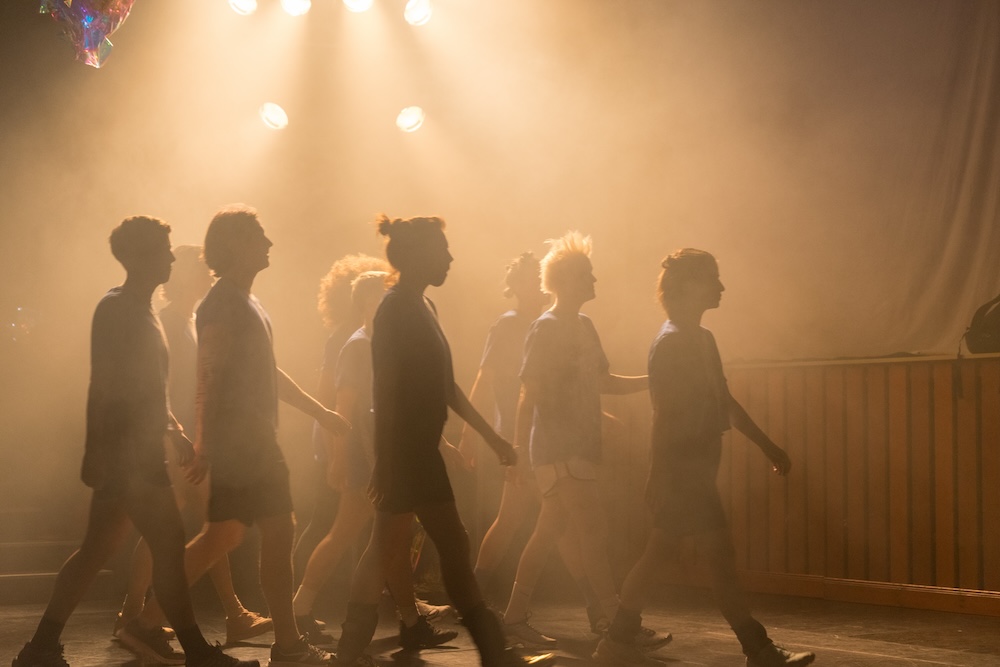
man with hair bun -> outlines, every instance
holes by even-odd
[[[706,559],[716,603],[742,645],[747,667],[803,666],[812,663],[816,656],[808,652],[794,653],[772,643],[762,625],[751,614],[737,579],[734,550],[716,483],[723,433],[733,426],[756,444],[770,461],[776,474],[787,475],[792,465],[787,454],[767,437],[729,392],[716,343],[711,332],[700,325],[704,312],[719,307],[723,290],[715,257],[704,251],[686,247],[664,259],[657,288],[658,299],[668,315],[649,352],[649,377],[653,414],[651,466],[645,496],[653,517],[653,526],[644,552],[627,576],[622,586],[621,604],[607,635],[599,644],[594,658],[621,664],[639,664],[645,659],[634,640],[651,587],[663,563],[676,557],[681,538],[694,538],[698,552]]]

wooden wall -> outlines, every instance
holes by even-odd
[[[794,461],[790,476],[776,476],[759,450],[739,433],[727,434],[718,485],[730,515],[737,556],[747,587],[757,591],[1000,615],[1000,356],[992,355],[957,360],[941,357],[728,367],[730,391]],[[641,493],[648,448],[648,398],[609,401],[608,410],[626,416],[627,432],[606,464],[611,503],[613,559],[623,567],[639,553],[648,524],[642,519]]]

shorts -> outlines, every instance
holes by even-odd
[[[235,519],[248,526],[262,518],[291,514],[293,510],[289,479],[289,471],[284,461],[276,461],[250,485],[242,486],[234,486],[217,483],[213,477],[210,482],[210,494],[207,517],[209,522],[221,522]]]
[[[385,488],[374,488],[376,510],[393,514],[409,513],[422,506],[430,504],[454,502],[454,496],[444,461],[437,448],[424,453],[402,457],[404,459],[387,462],[380,461],[377,465],[388,463],[391,469]]]
[[[583,481],[591,481],[597,479],[598,466],[591,461],[575,456],[566,461],[536,466],[533,470],[535,481],[539,491],[544,498],[555,494],[557,483],[560,479],[567,477]]]

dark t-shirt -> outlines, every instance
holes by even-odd
[[[169,348],[171,364],[168,391],[171,410],[186,431],[193,434],[195,425],[194,420],[196,383],[197,339],[193,313],[185,313],[169,305],[160,310],[159,316]]]
[[[214,284],[197,310],[197,334],[201,340],[207,327],[219,327],[226,342],[224,362],[217,366],[215,382],[216,395],[208,399],[212,408],[203,415],[203,438],[212,466],[213,483],[231,486],[249,485],[283,459],[277,440],[278,411],[277,373],[269,318],[255,296],[247,294],[223,277]]]
[[[487,338],[480,366],[492,372],[495,409],[495,430],[510,441],[514,436],[516,413],[520,392],[520,379],[518,374],[521,366],[526,335],[532,322],[531,318],[513,309],[504,314],[492,325]]]
[[[373,439],[374,426],[372,408],[372,362],[371,339],[364,328],[360,328],[350,338],[341,351],[336,370],[336,390],[349,389],[356,393],[355,408],[351,414],[345,416],[353,425],[348,437],[348,442],[350,447],[363,453],[370,466],[374,460]]]
[[[523,363],[520,374],[521,379],[538,381],[538,392],[531,429],[530,456],[532,465],[536,466],[569,460],[575,456],[597,463],[601,460],[601,417],[600,382],[609,370],[609,364],[592,321],[582,313],[562,318],[552,311],[547,311],[532,324],[525,342]]]
[[[168,378],[168,353],[161,324],[148,301],[119,287],[110,290],[97,305],[92,324],[91,351],[91,374],[88,392],[85,452],[82,468],[82,480],[89,486],[96,488],[121,480],[126,474],[138,473],[150,479],[163,477],[165,468],[164,438],[169,419],[166,389]]]

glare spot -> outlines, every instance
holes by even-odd
[[[267,127],[277,130],[284,129],[288,124],[288,115],[282,107],[275,103],[267,102],[260,107],[259,112],[261,119]]]
[[[242,16],[247,16],[253,14],[256,10],[258,5],[257,0],[229,0],[229,5],[233,11]]]
[[[374,0],[343,0],[344,4],[349,11],[357,13],[363,12],[368,10],[374,5]]]
[[[311,8],[312,4],[311,0],[281,0],[281,5],[286,13],[292,16],[300,16],[306,14]]]
[[[426,24],[430,20],[433,9],[431,4],[431,0],[408,0],[404,10],[404,18],[410,25],[419,26]]]
[[[399,129],[405,132],[413,132],[419,129],[423,125],[425,118],[425,112],[418,106],[411,106],[403,109],[398,115],[396,120],[396,124]]]

